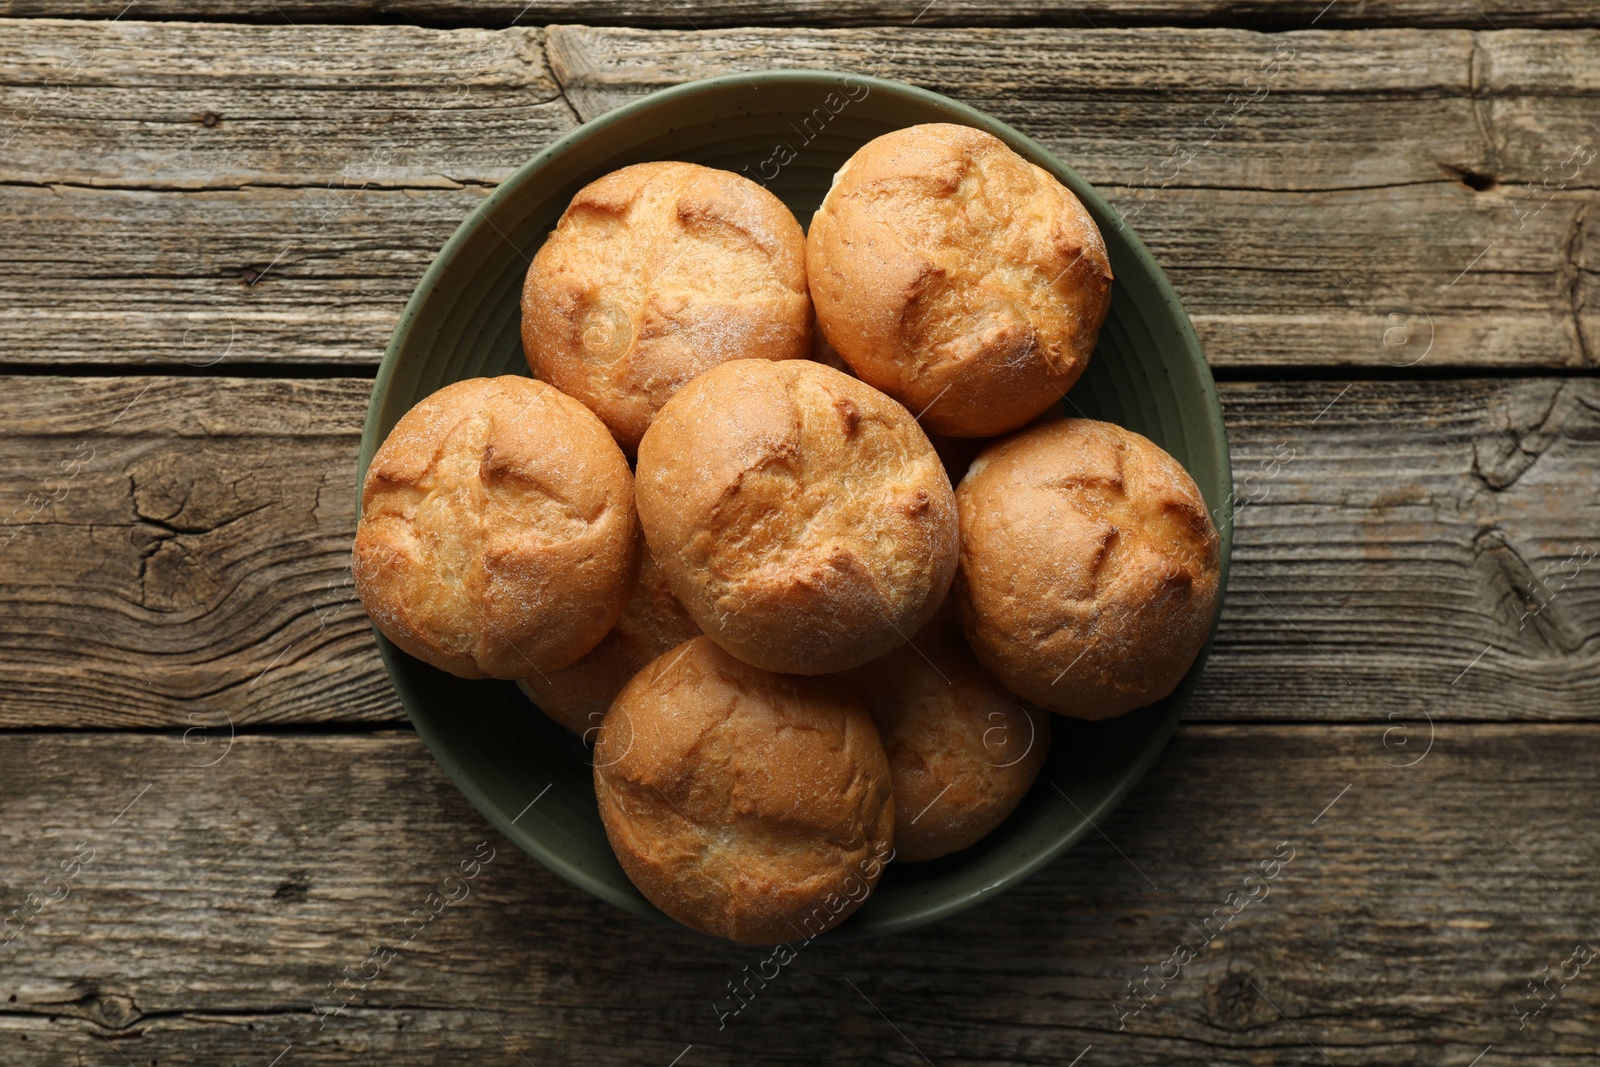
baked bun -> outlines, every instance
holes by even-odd
[[[1066,419],[1042,424],[993,444],[976,459],[957,491],[961,520],[961,572],[956,583],[956,600],[963,629],[977,658],[1014,692],[1046,708],[1074,718],[1097,720],[1119,715],[1168,696],[1188,670],[1210,631],[1219,594],[1219,538],[1195,483],[1178,462],[1146,438],[1115,425],[1086,419]]]
[[[401,650],[463,678],[514,678],[536,671],[565,667],[594,647],[617,620],[633,589],[641,550],[628,463],[599,420],[581,404],[541,381],[512,375],[457,381],[422,400],[399,420],[373,458],[365,480],[352,560],[356,590],[376,626]]]
[[[964,126],[940,123],[909,127],[871,140],[846,162],[811,223],[807,244],[808,277],[819,326],[842,358],[866,381],[908,406],[929,430],[953,436],[982,437],[1015,430],[1062,398],[1086,367],[1110,301],[1112,275],[1103,238],[1084,206],[1049,173],[1028,162],[991,134]]]
[[[735,358],[792,359],[810,353],[812,316],[804,267],[804,237],[798,222],[781,201],[757,183],[734,173],[682,162],[648,162],[612,172],[580,190],[529,267],[522,296],[522,340],[533,372],[594,409],[630,457],[658,408],[684,383],[714,366]]]
[[[532,674],[517,681],[520,688],[545,714],[591,743],[604,716],[619,691],[645,664],[701,632],[668,588],[661,572],[647,550],[642,555],[638,584],[616,624],[598,645],[568,668]]]
[[[868,385],[815,362],[742,360],[724,364],[691,382],[663,407],[640,444],[636,486],[639,512],[648,544],[675,594],[702,630],[725,649],[752,665],[784,673],[819,674],[843,670],[875,658],[902,642],[929,618],[946,594],[956,566],[958,533],[950,483],[928,439],[904,408]]]
[[[695,930],[749,944],[766,945],[813,936],[847,918],[870,893],[891,853],[894,811],[888,766],[871,719],[856,699],[833,680],[773,675],[737,660],[701,636],[655,660],[624,687],[604,720],[594,752],[594,784],[606,833],[622,867],[641,892],[662,911]]]
[[[1050,743],[1049,714],[1027,707],[977,663],[961,635],[952,610],[943,610],[906,645],[841,676],[863,699],[876,724],[888,758],[895,800],[895,858],[912,862],[930,860],[970,847],[998,826],[1027,794],[1043,765]]]

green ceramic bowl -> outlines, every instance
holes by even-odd
[[[1122,424],[1151,438],[1185,464],[1217,517],[1225,518],[1232,494],[1228,451],[1216,389],[1189,320],[1160,267],[1102,197],[1039,144],[995,119],[947,98],[899,83],[835,72],[775,71],[713,78],[664,90],[591,121],[540,152],[481,204],[446,243],[405,307],[375,382],[361,446],[361,472],[395,421],[417,401],[452,381],[473,376],[527,372],[519,337],[519,293],[528,263],[578,188],[614,169],[647,160],[686,160],[746,174],[763,182],[806,223],[828,189],[833,173],[861,144],[885,132],[922,122],[955,122],[987,130],[1057,177],[1085,203],[1104,233],[1116,279],[1111,308],[1090,368],[1068,397],[1069,411]],[[533,710],[511,683],[458,680],[402,654],[380,636],[378,641],[389,672],[420,736],[459,788],[502,833],[565,879],[630,912],[665,919],[629,883],[609,847],[596,809],[587,752],[558,726]],[[1062,854],[1119,803],[1149,768],[1176,725],[1206,658],[1204,653],[1175,693],[1162,703],[1101,725],[1056,720],[1053,750],[1037,785],[1002,827],[965,852],[932,863],[892,865],[868,903],[828,938],[848,939],[903,931],[951,915],[1007,888]],[[1232,523],[1220,521],[1225,589]]]

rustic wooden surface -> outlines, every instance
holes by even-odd
[[[409,734],[243,736],[227,751],[166,736],[18,734],[0,750],[0,779],[12,784],[0,805],[8,880],[31,889],[83,844],[94,851],[65,899],[46,906],[9,946],[0,1027],[8,1063],[183,1063],[265,1064],[291,1044],[289,1063],[523,1063],[671,1063],[725,1064],[914,1063],[956,1064],[1066,1064],[1091,1044],[1082,1064],[1395,1064],[1466,1064],[1492,1043],[1494,1062],[1592,1063],[1600,984],[1584,974],[1522,1031],[1511,1004],[1532,1010],[1526,980],[1595,941],[1591,867],[1598,835],[1572,809],[1592,792],[1600,725],[1441,725],[1432,751],[1417,764],[1382,742],[1383,725],[1193,725],[1184,727],[1147,781],[1089,842],[1006,896],[931,929],[863,945],[811,946],[719,1032],[713,1002],[767,954],[631,919],[560,881],[492,833]],[[1263,862],[1292,854],[1287,866],[1150,1005],[1116,1029],[1128,981],[1159,965]],[[403,943],[395,925],[486,839],[495,852],[466,897]],[[311,1004],[334,1005],[325,988],[382,946],[398,958],[355,992],[345,1015],[320,1021]]]
[[[1059,25],[1082,28],[1128,25],[1218,25],[1284,29],[1308,26],[1366,27],[1398,24],[1435,27],[1522,26],[1545,27],[1600,26],[1600,11],[1591,0],[1474,0],[1469,5],[1446,0],[1167,0],[835,0],[527,0],[134,0],[2,0],[0,16],[62,16],[86,18],[205,19],[262,23],[404,21],[430,25],[495,27],[563,22],[681,28],[738,25]]]
[[[1600,340],[1600,5],[1549,0],[1197,0],[737,2],[326,0],[4,0],[0,5],[0,826],[0,923],[0,982],[0,1063],[532,1063],[1424,1064],[1587,1063],[1600,1041],[1595,965],[1561,985],[1577,944],[1600,945],[1590,867],[1600,845],[1600,391],[1595,380]],[[714,73],[777,66],[839,67],[911,81],[991,111],[1060,152],[1125,211],[1171,273],[1218,369],[1239,487],[1234,575],[1215,651],[1188,720],[1145,784],[1086,843],[1010,894],[933,928],[883,942],[810,948],[721,1031],[712,1003],[764,955],[636,921],[565,885],[497,836],[448,782],[405,723],[348,582],[356,442],[372,373],[402,302],[449,231],[512,168],[575,124],[655,88]],[[1126,984],[1154,971],[1280,846],[1295,850],[1266,901],[1246,909],[1137,1015]],[[483,842],[495,852],[466,899],[398,948],[394,925]],[[318,1018],[329,985],[384,945],[399,953],[338,1018]],[[1265,83],[1267,90],[1235,113],[1227,98]]]
[[[577,28],[442,31],[403,26],[365,28],[14,21],[0,24],[25,56],[0,87],[0,365],[152,364],[199,367],[291,362],[371,368],[421,269],[486,189],[576,122],[667,84],[755,66],[834,67],[896,77],[964,99],[1041,138],[1128,213],[1185,298],[1214,366],[1260,373],[1283,367],[1380,369],[1414,361],[1427,346],[1400,340],[1422,329],[1433,342],[1422,368],[1540,369],[1593,367],[1600,342],[1600,215],[1589,210],[1600,162],[1579,163],[1600,141],[1598,31],[1375,31],[1269,34],[1237,30],[737,30],[694,32]]]

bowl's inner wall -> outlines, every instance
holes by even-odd
[[[363,446],[362,470],[393,423],[422,397],[461,377],[527,372],[519,335],[519,295],[527,265],[577,189],[613,169],[646,160],[679,159],[727,169],[763,182],[807,225],[839,166],[863,143],[885,132],[921,122],[954,121],[987,129],[1066,182],[1094,214],[1106,239],[1116,279],[1112,305],[1091,366],[1067,398],[1067,412],[1117,422],[1154,440],[1184,463],[1202,489],[1224,535],[1224,568],[1231,524],[1223,521],[1231,487],[1215,390],[1187,320],[1153,262],[1098,194],[1028,139],[996,121],[941,97],[892,83],[820,72],[771,72],[701,83],[610,114],[570,135],[513,176],[457,233],[408,305],[379,378]],[[561,728],[533,711],[511,683],[465,681],[444,675],[379,641],[417,729],[464,792],[502,831],[563,876],[634,912],[659,915],[628,883],[606,841],[593,798],[587,751]],[[1004,825],[973,849],[934,863],[892,865],[869,902],[840,929],[846,937],[901,930],[951,913],[1033,871],[1083,835],[1143,774],[1169,735],[1201,669],[1198,662],[1176,694],[1159,704],[1108,723],[1088,725],[1053,717],[1053,752],[1035,788]]]

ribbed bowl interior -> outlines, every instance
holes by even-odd
[[[361,447],[361,472],[398,418],[425,395],[464,377],[528,372],[520,345],[518,298],[526,267],[576,190],[607,172],[639,161],[677,159],[728,169],[764,182],[807,225],[839,166],[863,143],[887,131],[925,122],[956,122],[985,129],[1061,180],[1084,202],[1102,228],[1116,279],[1111,310],[1089,369],[1068,397],[1068,412],[1116,422],[1153,439],[1185,465],[1220,520],[1232,495],[1226,439],[1214,384],[1190,323],[1166,278],[1137,237],[1077,174],[1025,135],[963,104],[902,84],[835,72],[778,71],[721,77],[668,89],[592,121],[553,144],[517,172],[463,222],[428,270],[402,314],[374,386]],[[665,920],[629,883],[609,848],[596,810],[587,750],[530,706],[512,684],[455,679],[399,652],[379,635],[384,660],[416,729],[450,777],[499,830],[558,874],[625,910]],[[952,914],[1014,884],[1067,850],[1122,799],[1147,770],[1173,730],[1205,661],[1204,652],[1177,692],[1159,704],[1105,724],[1079,724],[1055,717],[1053,750],[1036,786],[1006,823],[974,848],[933,863],[892,865],[868,903],[826,938],[844,940],[905,930]],[[1221,521],[1224,589],[1231,546],[1231,523]]]

